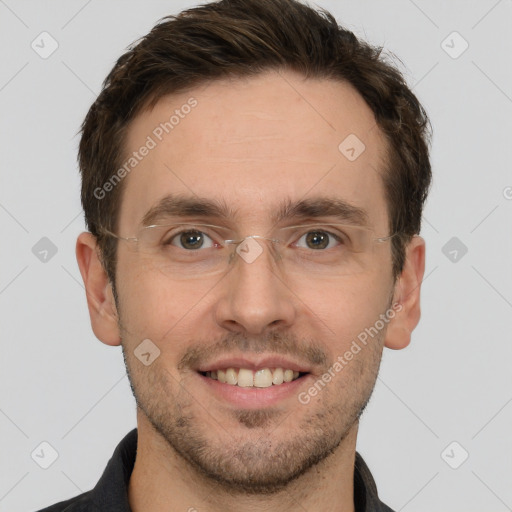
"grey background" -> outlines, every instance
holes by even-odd
[[[422,233],[427,241],[427,269],[422,291],[422,319],[409,348],[402,351],[385,351],[380,377],[372,399],[362,419],[358,446],[376,478],[382,499],[398,511],[512,511],[512,372],[511,314],[512,302],[512,174],[510,169],[512,124],[512,1],[321,1],[316,4],[331,10],[341,24],[398,55],[405,64],[405,75],[431,116],[434,130],[432,157],[435,182],[426,208]],[[108,71],[127,45],[147,32],[159,18],[195,4],[189,1],[28,1],[0,0],[0,31],[2,63],[0,71],[1,174],[0,217],[2,240],[0,283],[1,339],[0,374],[0,510],[14,512],[34,510],[93,488],[119,440],[135,425],[135,403],[126,377],[120,348],[107,347],[95,339],[90,327],[84,291],[74,254],[75,237],[84,229],[76,157],[78,128]],[[58,452],[58,459],[44,470],[30,456],[35,450],[49,460],[50,449],[39,444],[45,440]],[[32,41],[49,50],[52,42],[38,35],[45,30],[58,42],[58,49],[45,60],[31,48]],[[56,248],[41,261],[48,244],[47,237]],[[455,470],[450,465],[459,465],[466,450],[470,457]],[[452,32],[457,31],[470,46],[463,54],[464,41]]]

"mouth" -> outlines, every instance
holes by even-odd
[[[222,403],[228,403],[240,410],[246,410],[291,405],[294,399],[302,389],[309,385],[315,378],[314,373],[317,369],[306,362],[302,362],[295,358],[274,354],[232,354],[204,364],[194,369],[202,384],[213,399],[218,400]]]
[[[273,368],[266,367],[257,369],[230,367],[226,368],[219,368],[214,370],[204,371],[198,371],[202,376],[213,380],[217,380],[220,383],[243,388],[266,388],[278,386],[295,381],[309,374],[308,373],[286,368],[277,367]]]

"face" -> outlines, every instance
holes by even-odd
[[[373,390],[389,320],[382,321],[395,300],[390,241],[372,245],[371,255],[353,274],[331,275],[327,272],[289,272],[274,255],[273,243],[260,240],[261,254],[249,263],[237,253],[223,274],[187,276],[164,272],[153,257],[119,241],[116,281],[118,298],[117,309],[123,352],[141,417],[161,435],[168,447],[195,470],[234,492],[274,492],[334,453],[341,442],[357,429],[357,420]],[[214,224],[230,230],[241,239],[250,235],[267,235],[277,228],[304,223],[322,225],[341,221],[331,210],[282,219],[276,226],[275,216],[282,204],[336,199],[364,213],[364,223],[377,236],[388,236],[388,217],[382,178],[387,148],[372,113],[358,93],[348,85],[328,80],[306,80],[292,72],[269,72],[249,79],[216,82],[159,101],[155,107],[134,119],[126,141],[127,159],[151,138],[155,144],[125,178],[118,233],[126,238],[136,236],[147,212],[167,196],[213,201],[226,206],[230,214],[225,219],[216,212],[169,212],[156,220]],[[230,369],[228,379],[251,380],[256,370],[258,383],[268,384],[269,377],[281,381],[276,367],[301,372],[296,380],[266,387],[245,387],[215,380],[209,372]],[[356,159],[347,157],[338,146],[352,133],[366,146]],[[136,356],[138,345],[149,338],[151,351],[159,349],[159,356],[146,366]],[[177,108],[178,112],[172,128],[161,128]],[[361,334],[373,326],[374,330],[363,345]]]

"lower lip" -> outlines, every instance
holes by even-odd
[[[237,407],[247,409],[254,409],[267,407],[275,405],[291,397],[297,397],[300,388],[304,386],[311,376],[311,374],[307,374],[291,382],[274,385],[265,388],[251,387],[241,387],[234,385],[218,382],[220,381],[202,375],[198,373],[198,375],[205,384],[209,387],[210,391],[223,400],[228,402]]]

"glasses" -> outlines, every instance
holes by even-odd
[[[122,237],[105,229],[100,230],[106,235],[127,242],[131,249],[145,257],[151,266],[176,280],[205,278],[224,273],[239,260],[241,264],[252,264],[265,257],[263,254],[267,248],[284,275],[317,278],[334,278],[366,272],[376,264],[377,247],[390,240],[395,234],[378,238],[370,228],[335,223],[307,224],[282,227],[273,231],[269,237],[256,235],[239,238],[232,229],[211,224],[185,223],[174,223],[162,225],[152,225],[141,228],[135,237]]]

